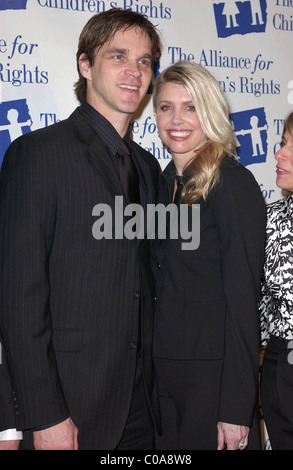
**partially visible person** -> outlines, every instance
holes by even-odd
[[[219,84],[206,69],[195,63],[182,61],[168,67],[156,81],[153,96],[155,114],[160,138],[171,153],[172,159],[161,176],[158,202],[167,205],[171,203],[177,204],[179,212],[182,205],[189,205],[189,221],[192,221],[192,204],[200,205],[200,243],[197,249],[182,249],[182,242],[187,239],[180,226],[178,239],[158,235],[152,250],[153,267],[156,280],[157,304],[154,337],[154,354],[162,414],[163,435],[157,439],[157,449],[223,450],[261,449],[258,406],[259,341],[258,302],[264,252],[265,230],[265,204],[258,185],[251,172],[240,164],[235,157],[235,139],[227,104]]]
[[[275,155],[276,163],[276,184],[282,191],[284,198],[267,205],[267,227],[264,270],[261,288],[260,308],[261,338],[262,345],[265,349],[262,367],[261,382],[261,400],[264,418],[272,450],[293,450],[293,328],[293,111],[287,118],[284,124],[281,147]]]
[[[16,424],[15,413],[11,391],[12,390],[11,381],[4,349],[0,341],[0,450],[18,450],[20,442],[22,438],[22,432],[17,431],[15,428]]]
[[[110,450],[149,449],[153,448],[155,423],[160,426],[152,354],[154,307],[153,278],[151,274],[148,240],[126,237],[120,224],[125,205],[138,201],[143,207],[155,203],[160,167],[157,160],[133,141],[130,135],[130,120],[148,91],[153,76],[152,65],[160,47],[160,37],[155,26],[145,17],[128,9],[111,9],[91,17],[81,32],[76,56],[79,76],[75,89],[80,105],[68,118],[54,125],[28,133],[13,142],[5,155],[0,175],[0,328],[11,372],[15,403],[19,408],[16,416],[17,428],[24,430],[22,448],[44,450]],[[112,238],[95,228],[106,205],[111,215],[121,210],[113,222]],[[116,196],[123,207],[116,208]],[[116,228],[122,235],[116,237]]]

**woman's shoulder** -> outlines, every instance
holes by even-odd
[[[240,178],[245,176],[249,177],[253,176],[251,171],[242,165],[237,157],[232,156],[228,156],[223,159],[223,160],[220,167],[220,172],[228,179],[229,177],[233,179],[236,178],[240,177]]]
[[[291,197],[285,197],[274,202],[267,204],[267,215],[270,220],[277,218],[286,218],[290,216],[289,211],[291,205],[292,208],[293,202],[293,196],[289,196]]]
[[[245,167],[234,158],[229,157],[222,161],[220,169],[220,176],[218,181],[211,192],[211,196],[218,208],[219,207],[235,207],[248,208],[254,212],[260,217],[266,218],[266,213],[265,202],[261,192],[259,184],[250,170]]]
[[[274,212],[278,211],[284,207],[285,207],[285,199],[283,198],[281,199],[280,199],[271,203],[268,203],[267,206],[267,211],[270,212]]]
[[[229,186],[243,188],[254,186],[252,187],[259,187],[259,186],[252,172],[241,164],[237,158],[233,157],[226,157],[222,162],[220,168],[220,176],[219,181],[220,187],[227,187]]]

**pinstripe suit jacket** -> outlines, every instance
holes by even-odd
[[[138,338],[138,311],[141,303],[142,315],[143,352],[146,384],[151,403],[156,399],[151,359],[153,307],[152,279],[150,275],[147,240],[107,239],[98,240],[93,237],[92,229],[95,219],[92,214],[93,206],[102,202],[113,208],[115,195],[122,195],[122,188],[113,164],[102,143],[77,108],[68,119],[49,127],[25,135],[13,142],[5,156],[1,172],[0,202],[1,268],[0,324],[11,368],[14,391],[18,407],[16,418],[19,429],[29,429],[61,420],[70,415],[79,429],[79,447],[90,449],[113,449],[119,442],[126,422],[133,387],[136,363],[136,345]],[[154,157],[132,142],[132,149],[135,153],[148,190],[148,203],[155,203],[159,166]],[[156,413],[155,404],[152,409]]]

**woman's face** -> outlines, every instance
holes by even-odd
[[[276,184],[281,188],[286,190],[293,191],[293,137],[287,131],[283,137],[282,141],[282,145],[279,151],[275,155],[277,162],[277,167],[276,171],[277,175]]]
[[[194,151],[199,147],[207,140],[205,135],[198,120],[195,108],[190,96],[183,86],[179,84],[171,82],[167,82],[162,84],[158,92],[155,113],[159,134],[161,139],[165,145],[170,151],[173,157],[186,163],[190,158],[194,157]]]

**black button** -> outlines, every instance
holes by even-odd
[[[140,293],[141,292],[137,291],[134,293],[134,297],[135,299],[139,299],[140,297]]]
[[[129,346],[130,349],[136,349],[137,347],[137,343],[135,342],[131,342]]]

